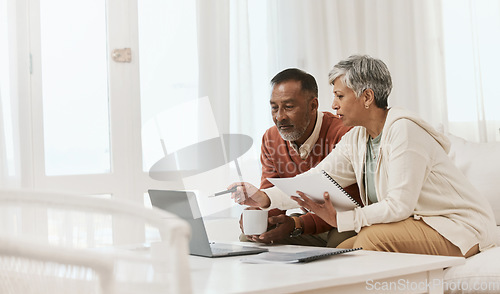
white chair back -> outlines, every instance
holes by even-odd
[[[188,259],[188,244],[190,236],[190,229],[187,223],[174,215],[156,208],[148,208],[128,201],[67,194],[26,190],[0,190],[0,293],[121,293],[191,293],[191,286]]]

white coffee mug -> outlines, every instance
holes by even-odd
[[[253,210],[245,209],[247,210],[243,210],[243,230],[245,235],[259,235],[267,231],[268,217],[268,211],[258,210],[251,209]]]

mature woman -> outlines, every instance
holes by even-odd
[[[325,193],[323,202],[316,202],[299,191],[300,197],[284,195],[277,187],[259,190],[247,183],[235,183],[229,187],[239,186],[232,196],[237,203],[269,209],[274,208],[288,209],[300,206],[312,211],[341,232],[355,230],[358,234],[340,244],[340,248],[361,248],[371,250],[468,257],[482,250],[495,246],[495,223],[492,211],[486,199],[482,197],[448,157],[449,141],[421,119],[402,109],[388,108],[387,100],[392,88],[391,76],[387,67],[382,61],[366,56],[352,56],[336,64],[329,74],[329,80],[333,87],[334,99],[332,107],[347,126],[355,126],[342,139],[331,153],[316,167],[305,174],[316,173],[326,170],[342,187],[357,183],[365,206],[349,211],[338,212],[329,200],[329,194]]]

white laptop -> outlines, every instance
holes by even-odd
[[[242,255],[255,254],[268,251],[269,249],[251,246],[243,246],[230,244],[214,243],[209,241],[203,220],[201,216],[195,194],[193,192],[185,191],[163,190],[148,190],[152,205],[158,208],[165,210],[178,216],[187,221],[191,226],[192,234],[189,246],[191,255],[210,257],[218,257]]]

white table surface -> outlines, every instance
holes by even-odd
[[[190,256],[191,280],[193,293],[280,293],[307,292],[318,293],[322,290],[326,293],[331,293],[333,288],[342,293],[357,293],[364,291],[372,293],[392,292],[413,292],[442,293],[442,286],[437,284],[442,278],[443,268],[463,264],[466,259],[459,257],[451,257],[378,252],[360,250],[333,256],[307,263],[295,264],[247,264],[240,261],[243,256],[215,258],[210,258]],[[317,249],[302,246],[284,245],[276,245],[267,247],[273,251],[295,252],[307,249]],[[386,287],[394,287],[389,291]],[[424,283],[432,284],[428,290],[429,285]]]

